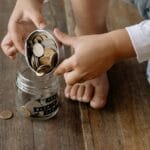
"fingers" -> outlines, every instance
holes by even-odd
[[[17,51],[18,52],[16,48],[10,38],[9,34],[7,34],[4,38],[1,44],[2,49],[7,56],[12,59],[15,59],[16,55]]]
[[[57,68],[54,73],[54,75],[60,75],[64,74],[64,76],[65,80],[68,85],[72,85],[76,83],[78,83],[82,81],[82,76],[80,72],[75,68],[75,57],[74,55],[69,58],[63,61]]]
[[[60,31],[59,29],[55,28],[54,30],[54,34],[59,41],[66,45],[74,47],[74,44],[76,40],[76,37],[72,37]]]
[[[31,15],[30,19],[31,19],[37,28],[42,29],[46,27],[46,21],[39,11],[34,11]]]
[[[65,77],[66,84],[71,85],[76,84],[74,83],[79,83],[79,82],[81,79],[80,72],[79,74],[77,70],[74,70],[70,72],[64,74],[64,79]]]
[[[24,54],[24,49],[23,51],[24,47],[23,41],[23,37],[22,33],[19,33],[22,31],[18,32],[19,24],[18,22],[14,22],[9,25],[9,29],[7,30],[9,30],[9,34],[10,38],[14,44],[16,48],[20,53]]]
[[[72,56],[69,58],[64,60],[57,68],[54,73],[54,75],[61,75],[65,73],[65,72],[69,72],[73,70],[73,68],[74,56]]]
[[[12,47],[9,49],[8,48],[7,54],[8,52],[8,57],[13,60],[16,58],[16,54],[19,52],[17,50],[14,46]]]

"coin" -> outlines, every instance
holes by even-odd
[[[53,49],[49,48],[45,48],[44,51],[44,55],[45,57],[49,57],[53,55],[55,52]]]
[[[58,56],[57,51],[58,50],[56,42],[52,37],[47,35],[46,33],[36,32],[28,39],[27,56],[28,59],[27,59],[29,63],[28,63],[30,66],[35,72],[37,76],[42,76],[50,72],[56,65],[58,60]]]
[[[7,110],[3,111],[0,113],[0,119],[2,119],[6,120],[12,118],[13,114],[11,111]]]
[[[50,65],[49,57],[41,57],[39,60],[40,64],[43,65]]]
[[[30,117],[31,116],[31,112],[24,106],[21,106],[20,109],[21,114],[25,117]]]
[[[42,42],[41,44],[46,48],[49,48],[56,49],[57,47],[54,41],[50,39],[47,39],[43,41]]]
[[[44,65],[48,65],[51,66],[52,64],[53,59],[52,61],[54,54],[57,55],[56,52],[53,52],[55,51],[50,48],[45,48],[44,55],[44,56],[39,59],[40,64]]]
[[[38,35],[34,38],[34,42],[36,43],[40,43],[44,40],[43,39],[40,35]]]
[[[43,105],[39,104],[41,103],[36,100],[32,100],[30,101],[29,102],[25,104],[25,106],[32,114],[33,115],[38,114],[34,112],[34,107],[41,107]]]
[[[40,34],[40,38],[41,36],[42,40],[46,40],[48,37],[46,35],[42,34]]]
[[[38,57],[40,57],[44,55],[44,49],[42,45],[38,43],[35,43],[33,46],[33,54]]]
[[[50,72],[51,71],[51,67],[47,65],[41,65],[37,70],[38,73],[45,73],[43,74]]]
[[[33,41],[35,42],[33,43],[39,43],[38,39],[35,38]]]
[[[36,72],[36,75],[40,77],[41,76],[45,75],[45,73],[43,72],[38,73],[40,72]]]
[[[36,70],[39,66],[39,62],[37,57],[33,55],[31,57],[31,65],[34,70]]]

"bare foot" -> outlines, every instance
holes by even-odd
[[[104,107],[107,101],[107,96],[109,88],[109,84],[107,74],[104,74],[99,77],[92,80],[90,80],[80,84],[76,84],[72,86],[67,85],[65,89],[65,95],[68,99],[69,98],[73,100],[76,100],[81,102],[90,103],[90,105],[91,107],[96,109]]]
[[[107,97],[109,89],[109,83],[107,75],[107,73],[106,73],[102,75],[101,76],[91,80],[85,82],[80,84],[76,84],[72,86],[67,85],[65,89],[65,96],[70,99],[82,102],[89,103],[91,107],[96,109],[104,107],[107,101]],[[82,35],[86,34],[86,30],[84,33],[83,31],[78,29],[79,28],[75,28],[75,34],[78,35]],[[105,25],[104,26],[100,32],[104,33],[107,32],[107,29]],[[94,33],[95,32],[91,30],[91,32],[92,32]]]

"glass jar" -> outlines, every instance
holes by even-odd
[[[28,118],[44,120],[51,118],[56,115],[59,109],[59,83],[59,78],[50,73],[41,77],[36,76],[34,72],[29,68],[26,62],[24,55],[18,54],[17,59],[17,78],[16,76],[17,93],[16,104],[18,112],[23,116]]]

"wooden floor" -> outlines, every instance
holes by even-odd
[[[109,73],[110,84],[111,86],[109,97],[109,101],[106,107],[102,110],[93,110],[87,105],[67,100],[62,97],[62,104],[58,115],[54,118],[48,121],[31,121],[23,118],[16,112],[15,99],[15,85],[16,63],[10,60],[0,51],[0,111],[7,109],[14,111],[14,117],[10,120],[5,121],[0,119],[0,150],[150,150],[150,87],[146,79],[145,73],[146,63],[138,64],[134,58],[127,61],[124,61],[114,66]],[[134,8],[118,0],[111,0],[108,18],[108,26],[109,30],[125,27],[126,26],[140,21],[141,19]],[[51,0],[51,5],[46,6],[46,10],[50,8],[51,15],[48,15],[47,11],[45,11],[46,16],[48,16],[52,27],[57,26],[66,32],[67,30],[71,34],[73,34],[73,29],[74,25],[71,8],[68,0],[61,1],[59,0]],[[0,42],[6,32],[8,19],[14,5],[14,1],[6,0],[0,0]]]

